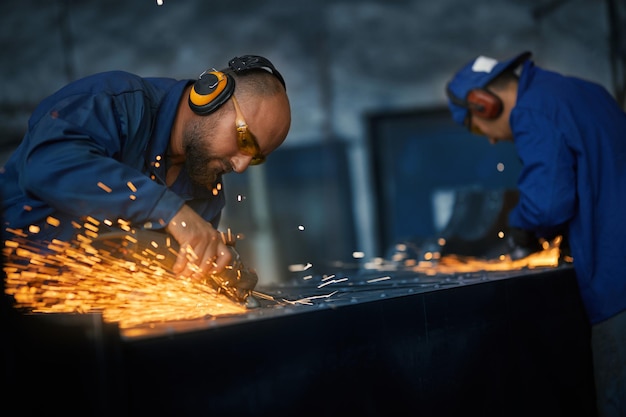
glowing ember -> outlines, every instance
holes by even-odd
[[[6,281],[5,292],[15,298],[15,307],[38,313],[82,313],[101,312],[104,320],[108,322],[117,322],[121,328],[152,322],[172,321],[242,313],[246,311],[246,307],[231,300],[203,281],[174,276],[148,257],[138,254],[136,263],[119,259],[99,252],[89,245],[90,239],[83,238],[84,242],[72,245],[64,242],[54,241],[44,248],[35,247],[18,233],[13,240],[5,242],[4,248]]]
[[[101,182],[99,182],[97,183],[98,187],[99,187],[108,193],[112,192],[112,189],[105,184]]]
[[[132,182],[128,181],[130,182],[127,182],[127,185],[129,189],[133,192],[136,192],[137,190],[137,189]]]

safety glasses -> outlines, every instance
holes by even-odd
[[[265,162],[265,156],[261,154],[260,148],[256,139],[250,131],[246,122],[243,117],[239,104],[234,95],[231,96],[231,97],[235,107],[236,115],[237,145],[240,151],[244,154],[252,157],[249,165],[258,165]]]

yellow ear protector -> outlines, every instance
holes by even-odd
[[[269,60],[263,57],[254,55],[245,55],[240,57],[236,57],[229,61],[229,68],[221,71],[214,70],[203,72],[197,81],[193,85],[189,95],[188,102],[191,109],[196,113],[200,115],[206,115],[215,111],[231,97],[235,89],[235,81],[231,73],[239,73],[256,69],[259,69],[267,71],[274,75],[281,83],[286,88],[284,79]]]
[[[228,100],[234,91],[235,85],[235,81],[231,75],[220,71],[205,71],[193,85],[189,97],[189,105],[194,112],[200,115],[205,115],[213,112]]]
[[[473,116],[475,116],[486,119],[494,119],[500,116],[503,110],[503,105],[500,98],[488,90],[480,88],[470,90],[467,95],[465,100],[455,96],[448,87],[446,90],[448,96],[453,103],[461,107],[468,109]]]

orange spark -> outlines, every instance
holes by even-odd
[[[137,189],[132,182],[128,181],[127,184],[128,188],[133,192],[136,192],[137,190]]]
[[[41,249],[18,235],[6,243],[3,249],[6,261],[4,267],[6,278],[5,292],[14,298],[16,308],[38,313],[85,313],[100,312],[106,322],[117,322],[122,329],[140,324],[245,313],[246,309],[242,304],[236,303],[202,280],[178,277],[163,269],[157,261],[159,256],[156,252],[147,250],[135,255],[136,262],[120,259],[103,250],[98,251],[90,245],[91,239],[85,236],[73,243],[54,241]]]
[[[98,187],[99,187],[108,193],[112,192],[112,189],[103,183],[101,182],[99,182],[97,183]]]

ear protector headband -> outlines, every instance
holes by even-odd
[[[447,95],[453,104],[468,109],[473,116],[475,116],[486,119],[495,119],[503,112],[503,105],[500,98],[486,89],[480,88],[470,90],[464,100],[454,95],[448,86],[446,90]]]
[[[200,115],[206,115],[215,111],[231,97],[235,89],[235,80],[230,73],[240,73],[256,69],[261,69],[269,72],[275,76],[281,83],[286,88],[285,82],[282,76],[268,59],[261,56],[253,55],[245,55],[243,56],[234,58],[229,61],[227,69],[220,71],[214,69],[211,71],[205,71],[200,75],[198,80],[194,83],[190,92],[188,102],[191,109],[196,113]]]

